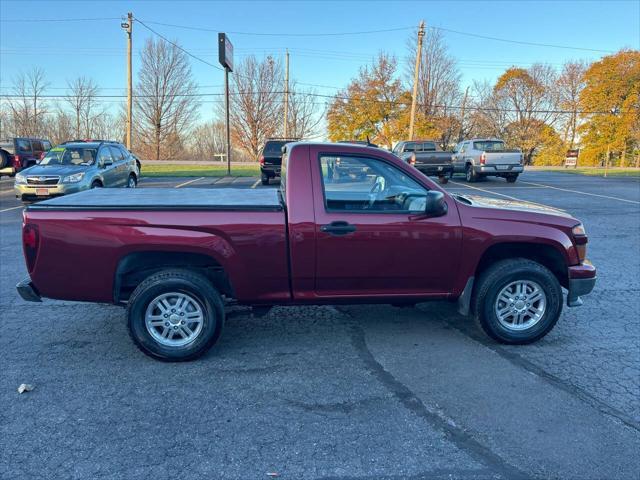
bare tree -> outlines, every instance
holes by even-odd
[[[223,121],[213,120],[202,124],[195,128],[189,138],[189,145],[188,145],[190,156],[200,160],[214,160],[216,155],[225,153],[226,138],[225,135],[225,126]]]
[[[561,73],[558,79],[557,84],[559,99],[559,104],[562,109],[571,112],[560,120],[564,121],[563,137],[563,141],[570,148],[574,147],[576,139],[578,124],[578,111],[580,110],[579,101],[580,94],[586,84],[584,76],[588,66],[585,62],[569,62],[564,65]]]
[[[324,112],[318,113],[315,91],[311,90],[306,91],[298,89],[294,82],[292,92],[289,96],[288,131],[293,138],[303,139],[319,135],[319,129]]]
[[[136,127],[137,135],[146,156],[157,159],[168,158],[178,153],[181,146],[182,137],[197,115],[198,102],[193,94],[197,87],[193,80],[190,65],[186,54],[175,45],[162,40],[156,41],[149,39],[141,53],[141,66],[136,89],[134,118],[138,121]]]
[[[421,62],[418,77],[418,92],[417,99],[422,118],[433,125],[440,133],[440,142],[444,147],[457,139],[462,123],[460,116],[462,112],[456,107],[462,100],[461,83],[461,75],[458,69],[456,61],[450,54],[441,31],[428,28],[424,38]],[[414,76],[414,63],[416,54],[415,33],[407,40],[408,54],[405,73],[405,82],[407,90],[411,92]]]
[[[92,124],[95,117],[93,110],[96,103],[95,99],[99,92],[99,89],[92,79],[83,76],[79,76],[75,80],[66,82],[71,93],[67,96],[66,100],[73,112],[75,117],[75,138],[92,137]],[[84,123],[84,134],[82,133],[81,128]]]
[[[262,61],[257,60],[254,56],[248,56],[236,67],[230,87],[230,119],[233,141],[255,161],[259,158],[263,146],[267,138],[277,135],[280,131],[282,120],[283,104],[282,99],[283,71],[281,63],[277,60],[270,56]]]
[[[40,136],[43,126],[44,116],[47,111],[47,106],[43,96],[48,84],[45,78],[44,70],[37,66],[27,73],[20,73],[13,81],[13,96],[8,102],[16,134],[26,136]]]

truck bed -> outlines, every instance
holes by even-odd
[[[135,210],[139,211],[176,210],[239,211],[281,211],[282,207],[277,189],[237,189],[231,188],[209,189],[179,189],[157,188],[131,189],[109,188],[99,188],[47,200],[27,207],[28,211],[53,210]]]

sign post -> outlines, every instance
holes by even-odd
[[[565,159],[565,165],[564,163],[565,168],[572,166],[577,169],[577,164],[579,153],[579,149],[571,149],[567,151]]]
[[[225,33],[218,33],[218,41],[219,61],[225,70],[225,101],[226,137],[227,176],[230,176],[231,155],[230,132],[230,118],[229,113],[230,109],[229,104],[229,72],[233,72],[233,46]]]

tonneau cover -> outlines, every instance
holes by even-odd
[[[90,190],[47,200],[28,206],[26,210],[206,210],[229,211],[253,211],[258,210],[277,211],[282,209],[277,189],[196,188],[185,189],[165,188],[143,188],[137,189],[115,188],[96,188]]]

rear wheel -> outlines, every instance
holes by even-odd
[[[130,336],[141,351],[150,356],[165,361],[184,361],[196,359],[208,351],[221,335],[224,322],[224,310],[221,296],[208,279],[200,274],[187,270],[173,269],[159,272],[148,277],[135,290],[130,297],[127,309],[128,325]]]
[[[518,177],[518,174],[514,174],[516,175],[510,175],[506,177],[506,181],[509,183],[515,183]]]
[[[525,344],[533,342],[545,336],[555,325],[561,313],[563,297],[561,287],[557,278],[544,266],[536,262],[521,257],[499,261],[482,273],[475,290],[473,303],[477,321],[482,330],[490,337],[502,343],[511,344]]]
[[[466,181],[470,183],[476,182],[478,179],[478,175],[471,164],[467,164],[466,167],[465,171]]]
[[[262,185],[268,185],[269,183],[269,177],[267,174],[263,173],[261,175],[261,181]]]
[[[101,182],[96,180],[97,181],[92,182],[91,187],[91,189],[98,188],[102,188],[103,186]]]
[[[136,188],[137,184],[137,180],[135,175],[130,173],[127,184],[127,188]]]

